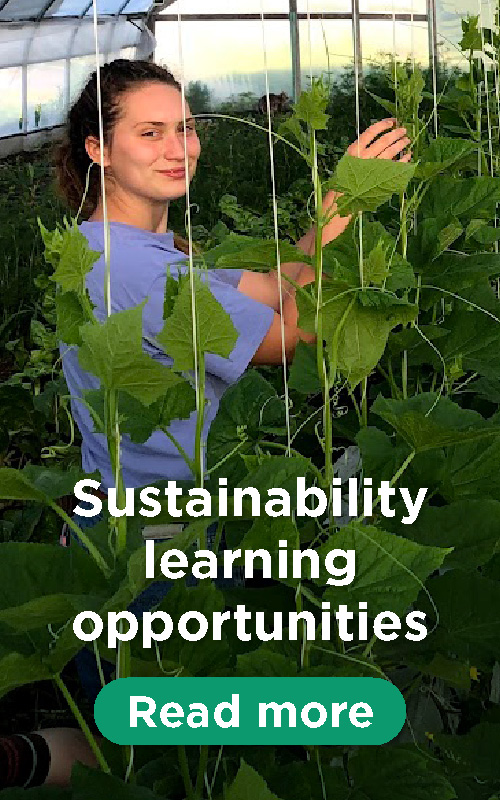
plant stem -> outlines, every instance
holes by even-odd
[[[200,757],[196,782],[195,789],[195,797],[198,799],[203,797],[203,791],[204,779],[207,767],[209,750],[208,745],[200,745]]]
[[[194,794],[193,785],[191,780],[185,746],[183,745],[177,745],[178,755],[178,759],[186,793],[187,800],[194,800]]]
[[[96,563],[106,577],[111,576],[111,570],[107,563],[95,546],[87,536],[68,514],[53,500],[48,500],[47,503],[64,521],[76,535],[94,559]]]
[[[88,742],[102,770],[107,774],[111,774],[111,770],[104,757],[95,738],[90,730],[81,713],[76,703],[61,677],[59,672],[54,677],[54,681],[62,693],[68,704]]]
[[[120,454],[120,440],[118,398],[118,390],[105,390],[105,426],[112,471],[117,492],[117,505],[120,509],[125,507],[126,495],[121,471]],[[127,539],[127,518],[125,514],[119,517],[111,518],[111,524],[116,533],[116,554],[119,555],[125,551]]]

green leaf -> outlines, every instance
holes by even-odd
[[[500,746],[500,724],[495,724],[484,722],[477,725],[467,734],[459,736],[452,736],[439,733],[434,736],[433,742],[439,749],[440,756],[444,758],[449,770],[465,775],[475,776],[482,779],[500,779],[500,769],[498,761],[498,753]]]
[[[446,455],[446,478],[441,487],[441,492],[447,500],[452,501],[464,497],[491,497],[496,499],[500,494],[500,436],[496,436],[490,444],[483,441],[459,443],[448,449]]]
[[[373,283],[380,284],[384,279],[386,291],[393,292],[415,286],[415,278],[411,265],[397,252],[395,239],[388,233],[380,222],[363,219],[362,232],[363,251],[365,255],[363,267],[364,286]],[[350,286],[360,286],[359,263],[359,227],[350,224],[341,234],[323,248],[323,269],[336,280],[345,282]],[[381,250],[385,251],[385,267],[381,262]]]
[[[73,768],[71,780],[72,800],[110,800],[110,797],[114,800],[157,800],[157,795],[147,788],[130,783],[124,783],[122,779],[76,762]]]
[[[283,654],[271,650],[264,645],[252,651],[237,656],[237,674],[246,677],[293,677],[297,675],[297,667],[295,662],[290,658]]]
[[[433,762],[414,748],[411,751],[385,746],[362,748],[349,762],[349,772],[352,784],[352,797],[361,800],[422,800],[433,798],[437,800],[454,800],[456,796],[454,789],[442,772],[437,772]]]
[[[323,82],[322,78],[312,78],[312,84],[308,91],[302,91],[297,102],[293,107],[295,117],[304,122],[311,128],[315,130],[326,130],[329,115],[325,113],[329,98],[328,86]]]
[[[16,470],[4,467],[0,469],[0,498],[14,500],[31,500],[47,504],[50,500],[54,500],[67,495],[73,494],[75,483],[84,478],[96,477],[95,472],[90,476],[78,468],[74,467],[67,470],[51,469],[35,465],[29,465],[22,470]]]
[[[102,252],[90,250],[86,237],[79,229],[75,219],[70,226],[66,222],[67,228],[63,230],[59,242],[56,237],[52,237],[52,253],[57,252],[58,258],[57,267],[52,277],[65,291],[74,291],[81,295],[86,291],[85,286],[86,277],[100,256]]]
[[[333,177],[328,183],[328,187],[344,194],[338,201],[338,212],[343,216],[360,211],[374,211],[382,204],[391,198],[394,193],[400,193],[404,192],[415,171],[415,165],[377,158],[365,159],[355,157],[346,153],[338,163]]]
[[[374,369],[382,356],[386,346],[389,334],[393,328],[400,324],[407,323],[415,319],[418,312],[417,306],[402,303],[397,298],[394,304],[377,307],[362,305],[352,293],[323,304],[323,336],[326,340],[330,362],[340,370],[353,388]]]
[[[500,426],[492,425],[477,412],[467,409],[463,409],[447,397],[440,397],[435,393],[424,393],[404,400],[385,399],[380,394],[373,404],[371,411],[384,419],[416,452],[451,446],[458,443],[493,437],[500,435]]]
[[[469,155],[477,149],[477,144],[473,141],[456,138],[439,136],[433,140],[420,156],[420,162],[416,168],[415,177],[423,180],[427,180],[447,170]]]
[[[72,291],[57,294],[55,300],[57,319],[57,335],[63,342],[69,345],[76,345],[80,346],[82,342],[80,332],[80,328],[87,320],[81,301],[77,293]]]
[[[321,383],[318,374],[316,355],[316,346],[313,344],[308,344],[301,339],[296,347],[294,356],[289,375],[288,387],[297,391],[303,394],[315,394],[321,391]]]
[[[142,443],[149,439],[153,432],[160,429],[169,427],[172,421],[178,419],[187,419],[196,409],[196,396],[193,387],[186,381],[179,376],[179,380],[167,389],[164,395],[147,407],[129,394],[120,391],[119,404],[119,411],[121,420],[120,429],[123,433],[128,434],[133,442]]]
[[[453,653],[459,658],[464,659],[475,665],[490,663],[491,659],[500,661],[500,619],[498,612],[500,601],[500,584],[496,581],[485,578],[477,574],[456,570],[452,570],[431,580],[426,584],[439,612],[439,627],[432,636],[431,644],[435,650],[447,653]],[[423,597],[418,601],[423,610],[428,601]]]
[[[470,178],[454,178],[446,176],[440,176],[438,180],[432,182],[420,205],[419,214],[423,219],[431,217],[437,218],[448,215],[454,216],[464,222],[474,218],[480,218],[491,220],[495,215],[495,204],[500,201],[500,179],[487,176]]]
[[[253,240],[248,237],[238,236],[236,242],[236,234],[230,234],[223,244],[213,249],[220,251],[224,248],[229,251],[217,257],[216,265],[220,268],[231,267],[243,267],[247,269],[272,269],[277,268],[276,240]],[[305,255],[301,249],[286,241],[280,241],[279,246],[280,264],[291,262],[311,263],[311,258]]]
[[[54,675],[47,665],[44,664],[39,654],[35,654],[28,656],[15,652],[11,652],[0,658],[0,698],[9,692],[18,687],[44,680],[50,680]]]
[[[459,568],[467,570],[475,570],[491,559],[495,553],[500,552],[500,502],[484,498],[476,500],[470,499],[457,501],[449,505],[440,507],[426,506],[422,509],[417,519],[409,528],[408,535],[412,540],[424,545],[439,544],[453,549],[445,558],[444,565],[449,568]]]
[[[262,428],[269,426],[280,426],[284,424],[284,405],[274,389],[257,370],[249,370],[234,384],[227,389],[222,398],[215,418],[210,427],[207,439],[207,465],[215,479],[226,476],[229,485],[233,485],[244,477],[247,471],[239,456],[254,452],[256,442],[263,437]],[[228,458],[233,451],[235,456]],[[219,462],[221,467],[214,469]]]
[[[82,345],[79,351],[79,360],[82,367],[98,377],[104,387],[111,390],[122,389],[146,405],[153,402],[165,393],[168,389],[179,381],[179,377],[170,369],[159,363],[145,354],[142,348],[142,319],[143,303],[137,307],[114,313],[101,324],[88,324],[81,329]]]
[[[241,764],[235,779],[225,793],[224,800],[279,800],[278,796],[271,792],[263,778],[250,766],[242,759]]]
[[[395,535],[370,525],[366,525],[353,521],[334,534],[319,548],[320,563],[333,548],[356,550],[356,578],[350,586],[327,586],[324,597],[334,602],[336,607],[341,603],[346,603],[351,606],[359,601],[367,602],[370,617],[389,609],[402,617],[410,604],[415,601],[427,577],[441,565],[446,555],[450,552],[450,548],[425,547],[400,536]],[[317,582],[326,585],[326,580],[331,577],[325,570]]]
[[[219,355],[225,358],[229,357],[237,341],[238,334],[230,316],[215,298],[206,285],[199,282],[196,287],[195,298],[197,322],[196,326],[197,332],[199,351]],[[180,290],[172,311],[157,339],[160,344],[173,359],[175,368],[181,370],[194,369],[192,302],[190,286],[186,283]]]

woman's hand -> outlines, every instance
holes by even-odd
[[[382,120],[373,124],[362,133],[357,140],[348,147],[347,151],[349,155],[366,159],[375,158],[408,162],[411,158],[411,153],[400,154],[411,142],[410,138],[406,136],[406,127],[393,127],[398,124],[396,119],[391,118]]]

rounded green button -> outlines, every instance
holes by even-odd
[[[378,678],[279,677],[187,678],[166,678],[130,678],[115,680],[105,686],[96,699],[94,713],[97,726],[106,738],[117,744],[301,744],[383,744],[394,738],[402,728],[406,717],[405,701],[398,689],[391,682]]]

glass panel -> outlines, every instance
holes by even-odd
[[[21,67],[0,69],[0,137],[18,133],[22,130],[22,71]]]
[[[336,80],[345,66],[352,63],[353,56],[352,25],[350,20],[310,20],[310,26],[307,20],[299,21],[300,53],[302,88],[307,89],[310,84],[310,74],[317,76],[323,73],[326,79],[329,68],[332,81]]]
[[[351,11],[351,4],[350,0],[297,0],[297,9],[299,13],[313,13],[338,12]]]
[[[480,9],[481,13],[482,26],[486,28],[492,27],[493,23],[494,4],[483,0],[453,0],[437,0],[436,5],[437,27],[437,35],[439,58],[450,65],[455,65],[464,68],[466,63],[466,58],[462,53],[458,44],[462,37],[461,19],[466,18],[468,14],[473,15],[478,15]]]
[[[243,110],[252,110],[265,91],[265,76],[263,56],[262,26],[260,21],[233,21],[193,22],[181,24],[185,85],[189,97],[189,83],[198,96],[198,101],[192,100],[194,114],[217,109],[221,103],[230,99]],[[291,97],[292,87],[290,47],[290,30],[288,21],[268,21],[265,26],[268,74],[270,91],[276,93],[284,91]],[[178,44],[178,24],[174,22],[156,22],[156,43],[155,60],[169,68],[179,79],[182,74]]]
[[[423,14],[427,14],[426,0],[359,0],[359,12],[372,13],[397,14],[395,13]]]
[[[428,66],[428,38],[427,23],[423,22],[416,23],[404,22],[361,20],[360,24],[363,66],[368,66],[370,62],[378,64],[388,63],[390,57],[395,51],[399,61],[404,61],[408,58],[414,58],[417,63],[424,67]]]
[[[46,4],[46,0],[10,0],[0,13],[0,21],[7,20],[33,19],[36,18],[43,9]]]
[[[124,4],[124,0],[97,0],[97,11],[98,15],[113,15],[117,13]],[[93,16],[93,7],[92,4],[86,13],[86,16]]]
[[[147,12],[152,5],[152,0],[129,0],[129,1],[123,11],[124,14],[133,13]]]
[[[34,130],[60,124],[64,115],[64,83],[65,61],[61,60],[47,63],[28,65],[28,131]]]
[[[237,2],[229,3],[225,0],[182,0],[177,0],[165,9],[165,13],[198,14],[236,14],[261,13],[261,0],[237,0]],[[263,0],[264,13],[288,13],[289,9],[289,4],[288,0]],[[323,4],[326,0],[322,0]]]
[[[53,11],[49,10],[47,16],[81,16],[88,5],[88,0],[62,0],[62,2],[55,7]]]
[[[71,58],[70,71],[70,103],[74,102],[83,88],[91,74],[95,69],[95,56],[93,55]]]

